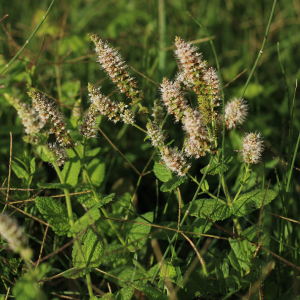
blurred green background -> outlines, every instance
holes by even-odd
[[[196,43],[209,65],[216,67],[216,63],[210,43],[202,40],[206,38],[205,32],[188,16],[187,11],[205,26],[213,40],[220,64],[222,81],[225,86],[246,69],[244,73],[224,89],[226,101],[240,95],[262,44],[272,5],[271,1],[204,0],[200,1],[167,0],[163,1],[122,0],[114,1],[71,0],[73,1],[55,1],[48,17],[22,54],[9,70],[0,77],[0,93],[9,93],[29,103],[27,92],[31,86],[49,95],[59,104],[62,112],[70,118],[75,101],[82,99],[82,112],[88,107],[87,83],[99,84],[106,95],[113,93],[112,99],[125,101],[123,95],[115,91],[115,87],[106,76],[105,72],[99,68],[88,33],[95,33],[118,49],[128,65],[157,83],[161,82],[163,76],[173,78],[178,71],[172,48],[175,36],[179,36],[188,41],[201,40]],[[292,101],[296,80],[299,75],[299,34],[300,1],[288,0],[277,3],[268,38],[263,54],[245,95],[250,107],[249,117],[242,130],[236,129],[230,132],[226,142],[238,151],[243,132],[258,131],[262,133],[267,148],[272,144],[286,124],[289,118],[288,99]],[[0,67],[5,66],[34,30],[46,11],[51,1],[24,1],[13,0],[0,2],[1,17],[10,14],[1,24],[0,33]],[[143,142],[145,135],[134,128],[118,124],[114,125],[104,118],[101,122],[101,128],[133,164],[141,171],[152,153],[149,141]],[[0,136],[1,140],[0,159],[0,171],[3,178],[7,176],[9,152],[9,132],[13,133],[13,156],[19,157],[30,152],[30,146],[23,143],[21,138],[23,129],[16,112],[0,94]],[[114,151],[100,133],[99,138],[90,140],[92,147],[102,147],[101,155],[106,163],[106,175],[104,189],[109,190],[117,187],[132,191],[138,178],[118,154]],[[133,70],[129,71],[136,77],[143,96],[142,104],[151,110],[154,99],[160,96],[157,86]],[[286,154],[288,126],[278,139],[269,154],[278,157]],[[170,132],[169,139],[175,139],[175,145],[181,147],[184,138],[180,134],[180,125],[174,125],[170,119],[166,127]],[[155,196],[154,175],[149,175],[148,180],[143,180],[140,188],[149,190],[150,195]],[[273,168],[279,162],[267,156],[264,174],[273,173]],[[295,100],[294,136],[299,131],[298,104]],[[193,163],[192,174],[200,175],[198,170],[207,162],[203,159]],[[49,181],[54,172],[44,164],[47,172],[41,172],[42,180]],[[282,63],[286,74],[288,89],[279,63],[277,46],[279,42]],[[137,124],[145,129],[146,116],[138,115]],[[160,21],[160,14],[165,21],[165,36]],[[143,210],[147,210],[153,206],[147,201]],[[76,138],[76,129],[73,124],[69,124],[73,131]],[[255,183],[254,178],[248,186],[249,190]],[[232,183],[237,189],[233,172]],[[146,198],[145,194],[141,193],[139,198]],[[235,162],[241,161],[238,155]],[[164,2],[164,8],[159,6]]]

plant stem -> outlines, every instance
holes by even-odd
[[[74,225],[73,215],[71,201],[69,193],[69,190],[65,189],[64,188],[64,192],[66,200],[67,209],[69,220],[71,227]],[[90,298],[94,297],[93,292],[91,285],[91,278],[89,272],[86,276],[87,284],[90,297]],[[55,169],[60,180],[61,184],[65,184],[65,182],[60,170],[56,162],[54,162],[52,163]],[[78,240],[75,240],[76,247],[78,248],[78,252],[82,260],[85,264],[87,266],[84,255],[83,254]],[[74,239],[76,238],[76,234],[74,232],[72,235]]]
[[[46,13],[43,17],[43,18],[40,22],[36,28],[30,36],[23,46],[18,52],[5,67],[1,70],[0,75],[2,75],[4,71],[8,69],[12,64],[19,56],[30,42],[33,37],[40,27],[46,18],[49,13],[54,2],[54,0],[52,0],[52,1]]]
[[[235,197],[232,202],[232,204],[236,201],[238,197],[241,192],[243,187],[244,187],[244,184],[241,184],[241,185]],[[243,182],[245,182],[246,179],[249,171],[250,170],[249,167],[250,164],[248,163],[245,167],[246,171],[243,179]]]
[[[185,220],[193,204],[197,197],[202,184],[203,183],[207,173],[209,167],[207,167],[205,172],[199,184],[191,202],[190,202],[189,206],[184,215],[180,223],[180,227],[181,227]],[[173,243],[177,238],[178,234],[178,232],[176,232],[169,244],[162,258],[162,261],[164,261]],[[152,278],[151,283],[153,284],[154,281],[159,271],[159,266],[157,266],[157,268]],[[212,156],[209,163],[209,166],[212,161]]]
[[[256,60],[248,78],[244,88],[241,95],[241,99],[243,98],[250,81],[259,61],[261,56],[262,56],[264,47],[266,42],[270,27],[273,16],[274,13],[277,0],[274,0],[271,12],[268,23],[267,28],[266,30],[264,39],[260,50]]]
[[[122,244],[124,247],[126,244],[124,240],[121,236],[119,232],[115,227],[111,220],[110,220],[108,215],[104,208],[102,207],[100,207],[101,211],[107,219],[108,222],[114,232],[115,233]],[[92,189],[93,194],[98,202],[100,201],[100,200],[91,181],[91,180],[85,167],[84,165],[83,170],[84,172],[89,184],[91,189]]]

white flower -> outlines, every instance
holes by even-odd
[[[244,122],[248,114],[248,106],[247,102],[243,99],[239,99],[235,98],[234,99],[226,104],[225,109],[225,124],[227,129],[230,130],[237,126],[235,125],[241,124]]]
[[[147,128],[147,132],[154,147],[162,147],[164,144],[165,137],[163,134],[161,127],[160,127],[153,122],[149,122],[146,126]]]
[[[242,141],[243,141],[243,148],[242,152],[243,160],[247,163],[255,164],[260,162],[262,153],[264,148],[263,142],[260,133],[256,134],[257,133],[250,133],[245,135]]]

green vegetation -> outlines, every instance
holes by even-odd
[[[297,84],[300,59],[298,55],[300,4],[292,0],[281,2],[257,1],[175,0],[27,1],[14,0],[0,2],[0,105],[0,176],[0,299],[128,299],[300,299],[299,202],[298,159],[300,132]],[[178,71],[185,71],[178,53],[174,59],[175,50],[186,43],[196,44],[203,57],[203,67],[193,69],[190,85],[173,83]],[[179,96],[182,106],[160,108],[161,102],[171,88],[186,88]],[[104,70],[106,61],[110,59],[102,40],[117,51],[128,66],[128,75],[115,61]],[[238,100],[232,106],[243,108],[245,122],[227,118],[224,105],[234,98]],[[217,70],[221,84],[212,88],[204,79],[210,66]],[[191,154],[191,139],[201,139],[199,157],[192,153],[187,162],[182,159],[183,154]],[[194,118],[201,121],[201,138],[190,128]],[[259,132],[263,138],[264,152],[253,157],[253,141],[259,153],[261,140]],[[95,122],[97,126],[92,129],[87,121]],[[158,115],[152,117],[154,106]],[[221,98],[215,102],[215,93]]]

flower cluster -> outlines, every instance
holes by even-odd
[[[235,125],[241,124],[244,122],[248,114],[248,106],[247,102],[243,99],[238,99],[236,98],[226,104],[225,109],[225,123],[226,129],[230,130],[237,126]]]
[[[243,148],[242,153],[243,159],[246,163],[255,164],[260,162],[262,153],[264,148],[262,139],[260,133],[256,134],[257,133],[249,133],[244,136],[242,142],[243,140]]]
[[[98,56],[98,60],[102,67],[107,73],[113,82],[117,84],[118,89],[123,93],[126,93],[126,96],[136,102],[140,100],[137,95],[141,92],[137,90],[137,83],[134,78],[130,76],[127,70],[128,67],[125,62],[119,54],[117,50],[109,46],[109,44],[101,39],[95,34],[90,34],[90,38],[94,43],[96,47],[95,50]]]
[[[193,156],[196,158],[200,158],[201,156],[205,156],[206,152],[210,152],[210,145],[212,140],[209,136],[203,117],[198,110],[193,110],[192,108],[188,107],[184,113],[183,122],[184,123],[183,128],[187,133],[188,137],[185,144],[185,152],[187,156]]]
[[[180,88],[180,84],[176,82],[171,81],[166,78],[164,78],[162,83],[160,89],[162,95],[162,99],[164,104],[167,108],[169,114],[173,114],[175,117],[175,122],[177,122],[182,118],[183,114],[183,113],[186,109],[188,101],[184,98],[184,94]]]
[[[164,111],[162,106],[161,105],[161,101],[157,99],[154,102],[153,113],[152,115],[156,124],[161,125],[163,121],[164,117]]]
[[[198,49],[190,43],[186,43],[182,38],[176,36],[175,41],[175,47],[176,45],[175,55],[179,61],[182,69],[182,72],[178,74],[176,78],[177,82],[181,82],[192,89],[196,93],[198,98],[199,108],[203,116],[206,123],[210,122],[211,120],[215,119],[214,107],[219,106],[220,104],[221,96],[220,81],[217,72],[212,68],[208,68],[206,62],[202,60],[202,54],[197,52]]]
[[[169,148],[165,146],[161,151],[161,156],[162,160],[166,165],[172,172],[177,173],[177,175],[182,177],[185,176],[189,169],[190,169],[191,165],[187,163],[185,157],[179,152],[177,147],[171,148]]]
[[[134,115],[130,109],[127,109],[128,106],[123,103],[124,102],[117,103],[111,100],[100,92],[100,88],[97,88],[91,84],[88,84],[88,88],[91,105],[90,106],[87,113],[85,115],[82,123],[79,128],[80,134],[87,138],[96,137],[96,126],[97,114],[101,115],[106,116],[115,123],[121,120],[127,124],[134,124]]]
[[[175,42],[176,50],[174,51],[176,56],[180,63],[182,70],[183,77],[179,77],[179,80],[184,83],[185,80],[192,86],[199,82],[201,76],[203,72],[206,67],[206,62],[202,60],[202,54],[197,52],[198,48],[190,43],[186,43],[184,40],[179,37],[175,37]]]
[[[56,158],[56,164],[59,166],[63,166],[65,163],[67,159],[67,152],[65,148],[62,148],[58,147],[56,143],[48,143],[47,145],[48,147],[55,156]]]
[[[24,249],[27,242],[27,236],[24,235],[22,228],[18,226],[17,222],[6,214],[0,213],[0,234],[8,243],[10,247],[14,252],[19,253]]]
[[[153,146],[156,147],[163,147],[164,145],[165,136],[164,135],[160,126],[159,126],[154,122],[148,122],[146,128],[147,126],[147,133],[150,138],[151,141]]]
[[[8,94],[4,94],[9,103],[14,106],[17,111],[19,116],[21,119],[22,123],[25,128],[25,132],[29,135],[38,133],[41,131],[45,124],[46,123],[41,120],[40,121],[37,111],[33,108],[26,104],[22,102],[18,99],[10,96]]]
[[[70,130],[67,130],[66,126],[66,122],[64,121],[63,116],[60,112],[58,112],[57,108],[53,101],[47,98],[46,94],[42,94],[35,92],[28,92],[28,94],[32,99],[33,106],[38,113],[40,121],[45,124],[48,124],[49,129],[50,133],[54,133],[57,141],[61,147],[65,148],[69,148],[73,147],[69,134]]]

